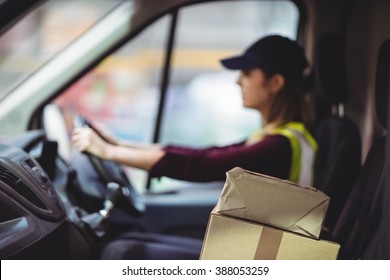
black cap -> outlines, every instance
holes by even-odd
[[[263,37],[252,45],[241,55],[224,59],[220,61],[226,68],[234,70],[247,70],[255,68],[260,68],[270,73],[274,74],[279,73],[289,80],[301,80],[303,77],[303,71],[308,65],[303,48],[297,44],[297,42],[285,37],[277,35],[270,35],[272,36]]]

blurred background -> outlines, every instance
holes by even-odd
[[[171,72],[166,100],[162,117],[159,142],[163,144],[172,144],[202,147],[213,145],[222,145],[244,140],[250,133],[262,124],[258,113],[242,108],[241,95],[236,82],[238,72],[224,70],[219,63],[220,59],[240,52],[246,47],[266,34],[280,34],[295,39],[298,27],[299,11],[293,3],[285,1],[220,1],[191,6],[182,9],[178,15]],[[152,142],[156,124],[165,51],[171,23],[171,15],[166,15],[156,21],[135,38],[111,55],[52,102],[60,107],[63,113],[70,133],[74,114],[82,114],[92,121],[105,123],[117,136],[133,141],[147,143]],[[7,32],[0,40],[0,98],[4,96],[30,75],[99,21],[121,1],[104,0],[57,0],[47,2],[35,12],[30,14],[20,23]],[[184,183],[164,178],[160,180],[152,180],[152,189],[157,190],[165,190]],[[143,190],[147,181],[147,173],[136,170],[129,170],[137,188]]]

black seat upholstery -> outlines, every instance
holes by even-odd
[[[341,216],[332,232],[333,239],[342,245],[340,258],[349,259],[377,259],[390,258],[390,251],[385,249],[384,242],[389,246],[389,230],[390,224],[389,217],[389,213],[382,210],[383,207],[388,207],[388,203],[382,203],[385,199],[383,186],[386,180],[387,188],[390,189],[389,179],[385,172],[386,152],[386,147],[387,135],[379,136],[373,143],[359,175],[343,210]],[[390,57],[390,39],[382,44],[379,52],[376,77],[376,109],[378,120],[385,129],[387,128],[389,87],[390,77],[389,69]],[[390,192],[386,196],[389,198]]]
[[[316,79],[319,91],[319,102],[322,102],[320,108],[329,107],[329,112],[323,112],[324,110],[319,110],[320,114],[318,117],[321,121],[316,134],[319,148],[316,163],[316,174],[315,187],[321,190],[331,198],[325,225],[328,228],[332,228],[338,218],[359,171],[361,163],[361,143],[359,130],[355,124],[351,119],[344,115],[343,106],[347,99],[348,93],[344,51],[340,37],[333,34],[326,34],[320,39],[316,53],[315,69],[316,75]]]
[[[178,236],[173,236],[147,232],[128,232],[120,236],[115,240],[108,243],[103,249],[101,253],[101,258],[115,260],[121,259],[134,260],[136,259],[141,260],[176,260],[180,259],[185,260],[195,260],[199,259],[202,244],[202,240],[198,239]]]

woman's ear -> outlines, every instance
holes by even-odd
[[[281,90],[285,85],[285,78],[280,74],[274,74],[271,78],[270,83],[270,87],[271,93],[276,94],[281,91]]]

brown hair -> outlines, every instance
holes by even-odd
[[[285,85],[277,95],[270,112],[269,118],[268,122],[275,122],[281,125],[292,121],[303,122],[306,126],[310,127],[311,123],[311,119],[305,98],[302,89],[302,83],[299,81],[293,81],[285,79]],[[269,79],[275,74],[270,74],[265,71],[267,80]]]

